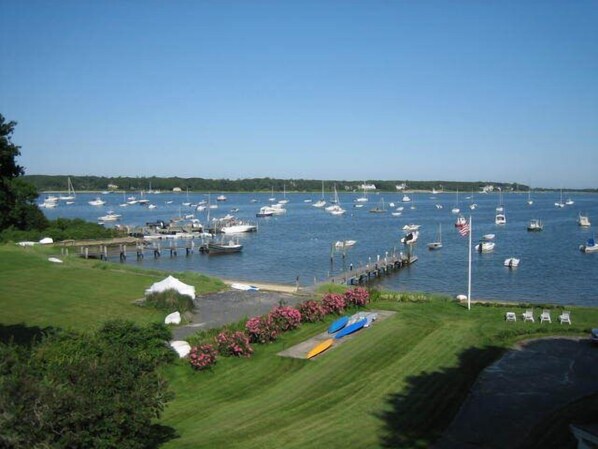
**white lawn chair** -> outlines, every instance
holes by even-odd
[[[563,311],[561,315],[559,315],[559,318],[560,324],[567,323],[571,326],[570,311]]]
[[[551,323],[551,319],[550,312],[549,310],[544,309],[540,317],[542,323],[546,321],[550,323]]]
[[[535,322],[533,314],[533,310],[529,309],[522,313],[522,317],[524,320],[524,322],[528,321]]]
[[[505,320],[507,321],[511,321],[515,322],[516,320],[516,313],[514,312],[506,312],[505,316]]]

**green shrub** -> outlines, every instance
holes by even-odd
[[[169,312],[179,311],[181,313],[192,311],[194,307],[194,301],[187,295],[183,295],[174,289],[170,289],[163,292],[146,295],[145,304],[159,310],[163,310]]]

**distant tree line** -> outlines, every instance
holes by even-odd
[[[142,191],[152,190],[171,191],[175,188],[179,188],[183,191],[220,192],[268,192],[272,190],[279,193],[285,189],[289,192],[319,192],[322,188],[322,180],[310,179],[287,179],[273,178],[219,179],[169,177],[112,177],[90,176],[70,176],[72,182],[76,191],[103,191],[107,190]],[[473,191],[479,191],[488,184],[506,191],[526,191],[530,188],[524,184],[483,181],[468,182],[452,181],[378,180],[324,180],[326,191],[331,191],[336,184],[338,191],[361,191],[361,184],[374,184],[377,191],[397,191],[396,185],[406,184],[406,190],[418,190]],[[25,175],[23,179],[32,184],[40,191],[67,191],[67,175]]]

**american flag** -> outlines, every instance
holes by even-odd
[[[466,236],[469,234],[470,230],[470,226],[469,222],[466,221],[462,226],[460,226],[458,230],[461,236]]]

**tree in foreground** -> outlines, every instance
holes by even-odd
[[[40,447],[99,448],[115,447],[133,449],[155,448],[156,436],[151,422],[159,417],[171,395],[165,382],[158,373],[158,366],[176,356],[163,342],[169,338],[170,331],[162,326],[139,327],[129,322],[115,321],[108,323],[95,334],[87,335],[59,334],[48,338],[29,349],[12,345],[0,345],[0,448]]]
[[[16,159],[20,154],[20,147],[11,142],[11,137],[16,125],[14,121],[6,122],[4,116],[0,114],[0,230],[12,227],[19,230],[40,229],[47,226],[47,220],[35,202],[38,194],[34,186],[18,178],[24,174],[24,168],[16,163]]]

